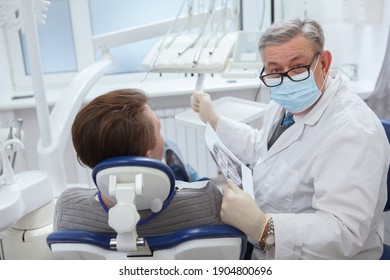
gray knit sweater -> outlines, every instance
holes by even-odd
[[[148,236],[168,233],[191,227],[203,225],[208,225],[223,224],[219,216],[222,197],[221,193],[214,183],[210,181],[207,186],[201,189],[182,189],[178,190],[169,205],[154,218],[145,224],[137,226],[137,232],[139,236]],[[98,189],[73,188],[69,188],[62,193],[57,201],[55,210],[54,223],[54,231],[63,230],[83,230],[101,233],[115,234],[115,232],[108,224],[108,214],[102,207],[96,197]],[[153,214],[150,210],[143,210],[139,212],[141,220]]]

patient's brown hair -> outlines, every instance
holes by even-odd
[[[156,141],[154,131],[154,125],[152,121],[145,112],[146,108],[147,97],[142,91],[135,89],[122,89],[112,91],[97,97],[80,110],[75,119],[72,126],[72,138],[74,147],[76,151],[78,160],[82,164],[92,168],[101,161],[107,158],[118,156],[144,156],[156,145]]]

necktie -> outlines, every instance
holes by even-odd
[[[289,128],[287,127],[289,127],[295,123],[292,113],[286,112],[282,121],[276,128],[273,134],[268,142],[268,149],[272,148],[271,147],[283,132]]]
[[[293,118],[293,115],[289,112],[287,112],[284,117],[282,124],[282,126],[287,127],[288,127],[294,124],[295,122]]]

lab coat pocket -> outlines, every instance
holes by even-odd
[[[270,209],[276,209],[281,212],[289,213],[293,212],[293,206],[294,198],[296,191],[297,185],[299,181],[299,173],[288,165],[283,156],[277,158],[274,163],[270,165],[269,172],[265,178],[266,184],[268,185],[266,197],[266,204],[269,204]]]

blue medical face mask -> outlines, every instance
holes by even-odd
[[[297,81],[293,81],[287,78],[283,80],[282,84],[274,87],[270,87],[271,97],[274,101],[280,105],[288,111],[292,113],[297,113],[301,112],[305,110],[315,103],[319,98],[321,94],[321,90],[317,88],[316,82],[314,76],[314,72],[318,64],[319,60],[318,58],[313,70],[310,70],[310,75],[306,80],[307,72],[302,73],[294,76],[294,80],[299,80]],[[272,79],[268,79],[267,82],[272,84]],[[325,85],[326,78],[321,88]]]
[[[278,86],[270,88],[271,98],[277,103],[288,111],[292,113],[297,113],[301,112],[305,110],[315,103],[320,97],[321,93],[317,86],[314,78],[314,74],[312,70],[310,70],[310,76],[306,79],[302,81],[296,82],[292,81],[289,79],[284,79],[282,84]],[[307,76],[307,73],[297,74],[296,78],[299,79],[298,75],[299,76]]]

